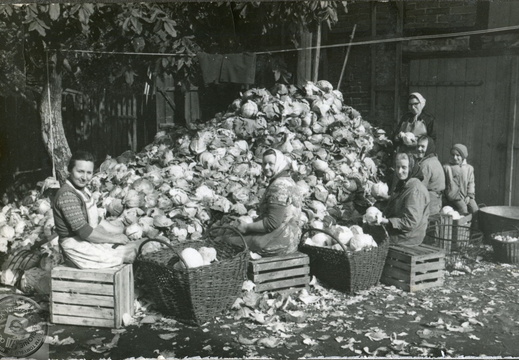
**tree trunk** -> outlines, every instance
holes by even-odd
[[[71,152],[65,134],[62,118],[62,75],[53,67],[49,75],[48,83],[45,84],[43,89],[40,110],[40,114],[42,121],[42,132],[43,140],[49,155],[52,160],[53,166],[53,174],[62,185],[68,176],[67,165],[71,156]]]
[[[303,50],[298,50],[297,75],[297,85],[304,85],[307,81],[311,80],[312,70],[312,60],[311,56],[312,50],[306,48],[310,48],[312,45],[312,33],[306,31],[301,28],[300,35],[300,48]]]
[[[319,23],[317,28],[316,39],[315,52],[315,56],[313,66],[313,75],[312,80],[315,84],[319,79],[318,80],[319,74],[320,55],[321,47],[321,23]]]

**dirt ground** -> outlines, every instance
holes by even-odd
[[[487,245],[478,254],[467,258],[462,257],[450,258],[444,286],[411,293],[405,292],[391,286],[379,285],[354,295],[349,295],[314,284],[309,290],[285,295],[270,293],[259,295],[245,291],[240,306],[199,327],[187,326],[152,311],[152,305],[138,302],[134,324],[121,330],[72,326],[51,325],[49,329],[50,357],[58,359],[79,358],[96,359],[156,358],[160,356],[167,358],[203,357],[218,358],[262,358],[285,359],[328,357],[512,357],[519,356],[519,310],[518,287],[519,269],[518,265],[498,264],[493,261],[491,247]]]

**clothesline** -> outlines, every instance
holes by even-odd
[[[353,46],[367,45],[418,40],[425,40],[446,38],[476,35],[490,34],[492,33],[519,30],[519,25],[510,26],[490,29],[466,31],[462,32],[427,35],[422,35],[372,40],[325,45],[318,47],[322,49]],[[197,54],[173,53],[153,53],[131,52],[113,52],[107,51],[63,49],[54,49],[51,51],[98,54],[121,55],[159,56],[182,56],[193,57]],[[287,49],[253,52],[255,55],[281,53],[297,51],[318,49],[315,45],[308,47],[303,47]]]

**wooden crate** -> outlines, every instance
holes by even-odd
[[[59,324],[79,325],[118,328],[123,325],[122,318],[125,313],[133,315],[134,311],[134,285],[132,265],[126,264],[106,269],[87,269],[83,270],[69,267],[60,266],[53,268],[51,274],[50,319],[52,323]]]
[[[445,252],[441,249],[427,245],[422,244],[418,246],[390,246],[382,274],[381,282],[388,285],[394,285],[399,288],[406,291],[413,292],[433,287],[442,286],[444,281],[445,257]]]
[[[310,274],[309,259],[308,255],[298,252],[291,254],[272,257],[266,257],[256,260],[249,261],[248,277],[256,284],[255,292],[269,291],[288,292],[298,291],[303,288],[307,288],[310,280]]]

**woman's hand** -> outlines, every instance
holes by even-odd
[[[379,194],[374,198],[379,201],[384,201],[389,199],[390,198],[389,194],[383,193],[385,194]]]
[[[388,224],[389,222],[389,220],[387,218],[383,217],[382,216],[379,220],[379,224],[381,225]]]
[[[248,224],[244,222],[240,222],[240,224],[238,224],[237,229],[241,234],[246,234],[248,229]]]
[[[112,243],[114,244],[125,245],[129,243],[130,241],[128,237],[124,234],[116,234],[111,238],[113,239]]]
[[[124,227],[123,223],[119,220],[113,220],[109,221],[105,219],[103,219],[99,224],[104,230],[110,233],[117,234],[123,233],[124,231]]]

